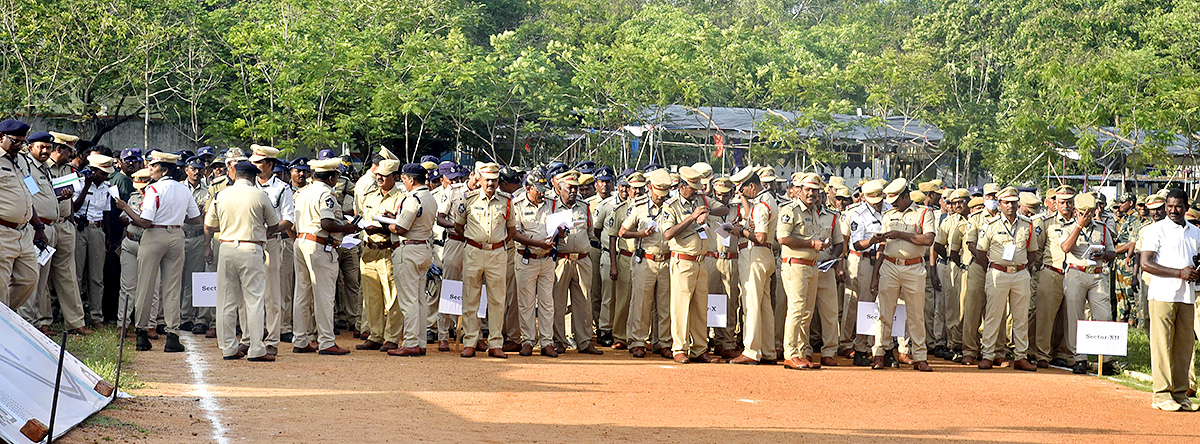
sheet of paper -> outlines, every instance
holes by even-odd
[[[719,235],[718,238],[719,238],[719,242],[722,247],[729,247],[731,244],[731,236],[725,235]]]
[[[395,218],[391,218],[378,215],[374,216],[373,220],[385,225],[391,225],[399,223]]]
[[[44,266],[51,260],[56,250],[54,247],[47,245],[44,249],[38,252],[37,260],[39,265]]]
[[[192,272],[193,307],[216,307],[217,303],[217,289],[218,281],[216,272]]]
[[[818,264],[818,270],[821,272],[825,272],[829,271],[832,267],[841,258],[834,258]]]
[[[875,337],[878,333],[878,323],[876,322],[879,316],[878,305],[874,302],[859,301],[858,306],[858,318],[856,324],[856,333]],[[894,337],[903,337],[905,334],[906,318],[906,305],[902,304],[898,304],[894,313],[891,334]]]
[[[642,229],[651,229],[656,230],[658,229],[658,225],[656,220],[648,220],[643,224]]]
[[[455,280],[443,279],[442,283],[438,309],[439,313],[447,315],[455,315],[462,316],[463,288],[462,281]]]
[[[349,249],[353,248],[358,245],[362,242],[355,234],[351,234],[344,237],[340,246],[342,248]]]
[[[54,178],[51,181],[53,188],[58,189],[74,186],[76,184],[81,184],[81,179],[79,175],[75,173],[71,173],[60,177]]]
[[[109,186],[108,191],[109,195],[114,199],[120,199],[120,195],[119,190],[118,188],[114,186]]]
[[[1088,266],[1093,266],[1099,264],[1094,260],[1092,258],[1092,254],[1103,251],[1105,246],[1097,244],[1091,244],[1085,252],[1083,256]]]
[[[727,295],[721,294],[708,294],[707,317],[707,326],[711,328],[727,328]]]
[[[565,227],[569,228],[573,222],[572,215],[570,210],[564,210],[548,215],[546,219],[546,237],[550,238],[554,236],[559,228],[560,227]]]
[[[730,223],[722,223],[719,227],[719,231],[726,233],[732,233],[733,227],[734,226]]]
[[[707,240],[708,238],[707,229],[707,225],[700,225],[697,229],[697,234],[701,240],[702,239]]]

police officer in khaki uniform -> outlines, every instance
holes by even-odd
[[[54,226],[55,236],[53,245],[56,251],[50,263],[51,267],[65,278],[51,278],[64,286],[54,291],[58,295],[60,306],[64,303],[64,294],[75,295],[74,299],[79,301],[79,312],[86,314],[82,305],[77,278],[75,252],[77,228],[71,219],[74,190],[70,187],[63,189],[59,197],[57,217],[58,223]],[[51,178],[57,178],[77,173],[70,161],[76,156],[72,147],[54,142],[48,159],[45,163]],[[41,322],[47,324],[52,323],[50,307],[41,312]],[[65,314],[74,309],[63,308]]]
[[[633,198],[629,214],[622,220],[619,235],[625,239],[636,239],[636,248],[633,253],[631,293],[628,327],[631,354],[638,359],[646,355],[646,338],[657,332],[657,337],[651,338],[652,351],[660,354],[665,358],[671,358],[670,271],[668,261],[669,251],[661,229],[662,223],[666,216],[666,204],[671,188],[671,179],[666,170],[658,169],[650,173],[649,196]],[[629,178],[631,187],[637,188],[646,187],[641,174],[636,173]],[[659,322],[656,329],[650,328],[655,319]]]
[[[933,248],[935,261],[931,265],[931,272],[939,275],[936,282],[944,295],[945,311],[946,344],[941,350],[935,347],[934,355],[949,360],[953,358],[954,353],[961,351],[961,308],[959,303],[960,283],[962,274],[960,244],[962,226],[965,222],[965,201],[970,195],[965,189],[947,190],[944,200],[944,206],[946,213],[938,225]]]
[[[569,301],[574,343],[579,353],[599,355],[603,353],[592,344],[591,282],[591,261],[588,255],[590,250],[588,235],[592,230],[591,212],[586,203],[578,198],[579,181],[577,172],[566,172],[557,176],[560,192],[551,204],[551,213],[570,211],[572,222],[566,227],[559,227],[557,235],[557,254],[556,277],[554,288],[555,342],[559,353],[566,352],[566,329],[565,318]]]
[[[978,239],[988,221],[998,213],[998,204],[994,197],[999,188],[993,183],[987,183],[983,188],[983,199],[984,209],[973,211],[968,217],[968,223],[964,230],[964,251],[970,250],[972,258],[967,273],[966,283],[963,289],[963,295],[960,299],[963,315],[962,327],[963,333],[963,358],[960,362],[965,365],[978,365],[981,345],[980,335],[985,307],[984,283],[986,279],[987,265],[986,253],[977,248]],[[1007,335],[1003,332],[999,343],[1005,344]]]
[[[202,225],[185,225],[183,230],[185,237],[185,250],[184,271],[182,288],[181,329],[196,334],[206,334],[214,317],[215,308],[210,307],[193,307],[192,274],[196,272],[215,271],[215,264],[209,264],[205,252],[206,237]],[[203,176],[206,164],[201,156],[193,156],[186,161],[186,183],[203,214],[207,209],[210,198],[209,186],[205,182]]]
[[[1090,366],[1085,355],[1076,353],[1076,322],[1085,319],[1084,314],[1085,303],[1090,306],[1091,321],[1111,321],[1111,305],[1110,292],[1104,262],[1110,262],[1116,257],[1112,233],[1107,225],[1096,219],[1097,198],[1091,193],[1076,194],[1074,199],[1075,219],[1063,225],[1063,231],[1060,249],[1066,253],[1066,268],[1063,280],[1064,303],[1067,311],[1066,340],[1070,351],[1075,354],[1075,362],[1072,369],[1075,374],[1086,374]],[[1105,375],[1115,372],[1110,362],[1105,362],[1103,368]]]
[[[771,276],[776,266],[772,251],[776,231],[774,227],[778,210],[774,196],[764,187],[757,167],[747,166],[733,175],[730,179],[737,187],[739,195],[738,216],[739,222],[730,226],[731,244],[739,245],[739,276],[742,280],[741,293],[744,316],[743,329],[743,349],[740,355],[732,359],[729,363],[755,365],[762,362],[773,363],[778,357],[775,334],[775,312],[770,296]]]
[[[267,329],[266,344],[270,353],[275,354],[280,341],[283,318],[283,300],[281,278],[281,269],[292,264],[283,262],[283,247],[285,232],[292,228],[294,221],[294,195],[287,183],[272,174],[279,162],[277,158],[279,150],[269,146],[251,145],[252,154],[248,160],[261,170],[253,184],[267,193],[270,202],[279,220],[279,230],[272,232],[264,245],[266,253],[267,281],[264,303]]]
[[[884,355],[891,344],[892,321],[898,300],[903,300],[907,307],[906,315],[906,336],[911,342],[913,366],[915,370],[926,372],[933,371],[926,361],[926,353],[924,313],[926,270],[923,264],[926,253],[934,239],[932,211],[913,204],[906,179],[897,177],[884,190],[888,203],[894,207],[883,215],[882,232],[872,236],[872,243],[885,243],[875,267],[871,290],[877,297],[879,308],[879,316],[876,323],[879,333],[874,340],[872,369],[884,369]]]
[[[710,236],[709,251],[706,263],[709,274],[709,291],[715,294],[725,294],[727,298],[726,312],[727,316],[726,328],[713,328],[713,335],[715,342],[715,350],[721,358],[732,359],[742,354],[739,350],[741,342],[738,336],[740,319],[741,295],[739,267],[739,249],[742,245],[736,242],[737,238],[717,236]],[[728,177],[717,177],[710,182],[713,193],[711,203],[716,208],[729,208],[735,186]],[[719,227],[736,221],[736,213],[718,216],[710,212],[708,222],[710,227]]]
[[[605,227],[604,236],[609,241],[610,268],[607,281],[613,286],[614,302],[613,329],[614,337],[613,350],[623,350],[629,347],[632,341],[633,323],[632,319],[634,283],[638,279],[635,272],[635,254],[639,240],[624,237],[621,233],[625,219],[629,217],[638,203],[646,201],[646,180],[640,172],[632,172],[618,180],[619,197],[624,194],[623,199],[615,205],[610,215],[604,222]],[[669,278],[663,288],[664,293],[669,283]]]
[[[152,328],[152,300],[156,283],[161,282],[160,293],[161,305],[166,324],[167,339],[164,348],[165,352],[181,352],[185,350],[179,340],[181,279],[174,278],[183,273],[184,237],[181,227],[185,223],[198,223],[201,214],[187,187],[173,179],[177,174],[179,155],[153,151],[149,167],[153,183],[147,187],[139,215],[125,201],[117,200],[117,206],[130,217],[131,223],[146,229],[140,244],[138,256],[138,282],[135,308],[137,315],[137,350],[144,351],[151,347],[145,330]]]
[[[265,316],[266,268],[264,246],[268,236],[277,230],[280,220],[266,193],[252,183],[261,170],[251,162],[240,162],[235,165],[235,183],[211,203],[206,213],[204,224],[209,235],[220,230],[218,247],[224,251],[219,255],[217,288],[219,316],[217,320],[218,345],[222,350],[224,359],[233,360],[248,356],[250,361],[275,361],[275,354],[269,353],[264,342]],[[235,332],[239,311],[243,311],[242,329],[248,343],[239,345]],[[213,248],[210,242],[205,248]]]
[[[978,251],[986,252],[989,265],[985,283],[986,307],[984,317],[982,343],[982,359],[978,365],[981,370],[991,369],[1000,349],[1000,330],[1004,328],[1004,312],[1011,309],[1013,324],[1012,337],[1017,358],[1013,365],[1015,369],[1026,371],[1036,371],[1036,366],[1028,362],[1029,344],[1028,328],[1030,297],[1030,275],[1026,265],[1037,262],[1039,245],[1034,237],[1034,226],[1029,219],[1018,214],[1019,192],[1013,187],[1006,187],[997,193],[1000,214],[988,220],[984,233],[979,237]]]
[[[498,189],[500,166],[494,163],[481,164],[476,171],[483,186],[466,193],[459,205],[455,220],[455,232],[466,240],[463,258],[463,310],[462,321],[464,333],[462,357],[473,357],[476,352],[476,344],[480,342],[480,321],[477,315],[483,284],[487,285],[487,307],[489,330],[487,342],[489,356],[500,358],[508,358],[502,348],[502,338],[507,281],[507,267],[500,265],[508,263],[506,243],[513,237],[515,225],[509,196]]]
[[[29,128],[24,122],[8,119],[0,123],[0,148],[3,152],[0,161],[0,228],[0,302],[15,310],[35,294],[38,278],[37,249],[33,242],[46,243],[45,227],[39,219],[33,206],[32,191],[25,183],[32,173],[34,161],[21,153]]]
[[[835,259],[840,259],[822,271],[818,269],[818,286],[814,313],[812,317],[808,343],[801,352],[805,356],[813,355],[814,351],[819,352],[819,361],[815,355],[809,358],[815,368],[822,366],[838,366],[833,356],[837,354],[838,342],[840,332],[839,319],[839,308],[842,302],[838,295],[844,294],[844,289],[838,285],[838,274],[841,269],[841,260],[846,257],[845,244],[847,230],[841,213],[829,207],[824,206],[824,197],[818,197],[818,204],[821,208],[818,225],[823,233],[822,239],[829,239],[831,246],[819,251],[817,261],[819,265]],[[814,175],[806,179],[807,181],[820,183],[819,176]],[[818,337],[823,347],[818,351],[813,348]]]
[[[104,320],[103,306],[104,288],[104,279],[103,272],[107,254],[107,238],[104,228],[104,214],[111,209],[111,197],[107,180],[116,171],[113,158],[98,154],[92,154],[87,157],[89,174],[84,178],[84,185],[79,195],[75,197],[72,208],[78,223],[82,227],[76,239],[76,269],[79,282],[86,283],[88,322],[94,325],[102,324]]]
[[[318,353],[325,355],[345,355],[351,351],[336,344],[334,332],[334,288],[339,270],[336,248],[340,243],[340,233],[353,233],[359,230],[355,223],[346,224],[341,205],[334,195],[332,186],[337,182],[340,159],[333,158],[308,162],[313,171],[312,183],[295,195],[296,211],[296,230],[298,238],[295,244],[295,258],[296,292],[293,304],[293,353]]]
[[[396,295],[403,320],[403,341],[401,348],[388,351],[391,356],[417,356],[425,354],[423,333],[428,319],[427,306],[421,299],[425,296],[424,276],[432,261],[432,246],[430,242],[437,212],[437,203],[427,186],[427,170],[419,164],[410,163],[402,166],[401,175],[406,194],[401,198],[396,208],[396,223],[387,228],[399,238],[392,256],[395,271]],[[385,183],[378,181],[382,192]]]
[[[660,219],[660,226],[671,252],[671,315],[672,357],[676,363],[698,362],[703,363],[719,363],[721,359],[708,354],[707,315],[708,285],[707,271],[702,262],[708,251],[708,236],[707,217],[710,212],[708,200],[701,191],[700,173],[691,167],[680,167],[679,172],[681,180],[678,196],[668,201],[664,213],[666,217]]]
[[[848,208],[845,215],[848,220],[851,246],[848,258],[847,271],[849,282],[843,308],[844,320],[840,337],[842,345],[852,351],[854,366],[868,366],[872,364],[869,348],[874,342],[872,336],[857,334],[857,312],[859,302],[875,302],[875,295],[869,290],[875,271],[878,249],[875,235],[883,231],[882,224],[883,212],[889,208],[885,206],[883,190],[886,183],[881,180],[870,180],[861,185],[861,202]]]
[[[614,341],[613,328],[614,293],[613,281],[610,277],[611,259],[609,252],[609,238],[604,234],[605,228],[604,222],[611,214],[617,202],[613,191],[614,173],[611,167],[600,167],[595,170],[594,195],[586,201],[592,212],[593,230],[591,234],[593,267],[593,313],[597,327],[597,342],[602,346],[612,346]]]
[[[1066,253],[1059,247],[1065,235],[1063,227],[1074,219],[1075,210],[1074,201],[1076,189],[1069,185],[1062,185],[1053,193],[1057,211],[1044,213],[1040,218],[1041,232],[1035,227],[1035,234],[1040,244],[1049,247],[1043,249],[1037,287],[1035,294],[1035,324],[1040,326],[1034,336],[1034,354],[1039,368],[1047,368],[1051,365],[1064,367],[1070,365],[1068,360],[1073,358],[1073,353],[1067,350],[1064,344],[1053,342],[1053,333],[1059,320],[1059,314],[1064,301],[1063,282],[1066,257]]]
[[[513,211],[516,222],[514,238],[520,245],[517,250],[518,260],[515,266],[515,277],[517,285],[521,335],[520,356],[531,356],[534,345],[540,349],[543,356],[558,357],[557,349],[553,343],[555,311],[554,302],[555,262],[552,256],[557,239],[546,234],[546,219],[551,213],[551,200],[546,198],[549,186],[543,171],[537,170],[529,173],[525,180],[525,192],[513,200]]]
[[[364,307],[364,315],[371,327],[369,336],[364,342],[356,346],[356,350],[379,350],[385,352],[399,348],[400,337],[402,330],[402,318],[397,297],[397,284],[405,284],[403,280],[393,278],[394,267],[393,252],[398,246],[388,228],[377,224],[367,226],[361,258],[361,285]],[[397,206],[397,201],[404,192],[397,184],[400,162],[388,159],[379,161],[364,178],[369,177],[377,183],[372,187],[361,187],[355,194],[355,205],[363,218],[370,221],[377,216],[390,216]]]

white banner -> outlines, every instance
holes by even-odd
[[[463,304],[464,290],[462,281],[455,280],[443,279],[438,309],[439,314],[459,316],[463,315]],[[487,297],[486,286],[481,286],[481,297],[477,317],[483,320],[487,315]]]
[[[11,443],[28,444],[42,440],[47,432],[60,347],[6,306],[0,303],[0,438]],[[54,431],[55,440],[109,403],[114,388],[68,352],[64,360]]]
[[[192,307],[217,307],[217,272],[193,272],[192,277]]]
[[[727,328],[727,310],[728,306],[727,299],[727,295],[721,294],[708,294],[707,326],[711,328]]]
[[[1076,353],[1089,355],[1126,356],[1128,341],[1128,324],[1123,322],[1087,321],[1080,319],[1077,323],[1077,332]]]
[[[857,334],[875,336],[879,333],[876,321],[879,316],[878,305],[874,302],[859,301],[858,306],[858,317],[856,327]],[[894,313],[891,333],[893,337],[903,337],[905,334],[906,310],[906,305],[902,304],[898,304]]]

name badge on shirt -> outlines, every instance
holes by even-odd
[[[40,192],[40,188],[35,179],[31,176],[24,176],[24,183],[28,190],[31,195],[35,195]]]
[[[1002,259],[1006,261],[1010,261],[1014,260],[1016,248],[1015,244],[1008,244],[1004,245],[1004,249],[1002,255]]]
[[[700,239],[707,240],[708,236],[706,232],[706,225],[702,225],[697,228],[696,232]]]

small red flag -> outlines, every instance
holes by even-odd
[[[714,134],[713,138],[715,145],[715,149],[713,155],[716,158],[722,158],[724,149],[724,144],[722,135],[718,134]]]

